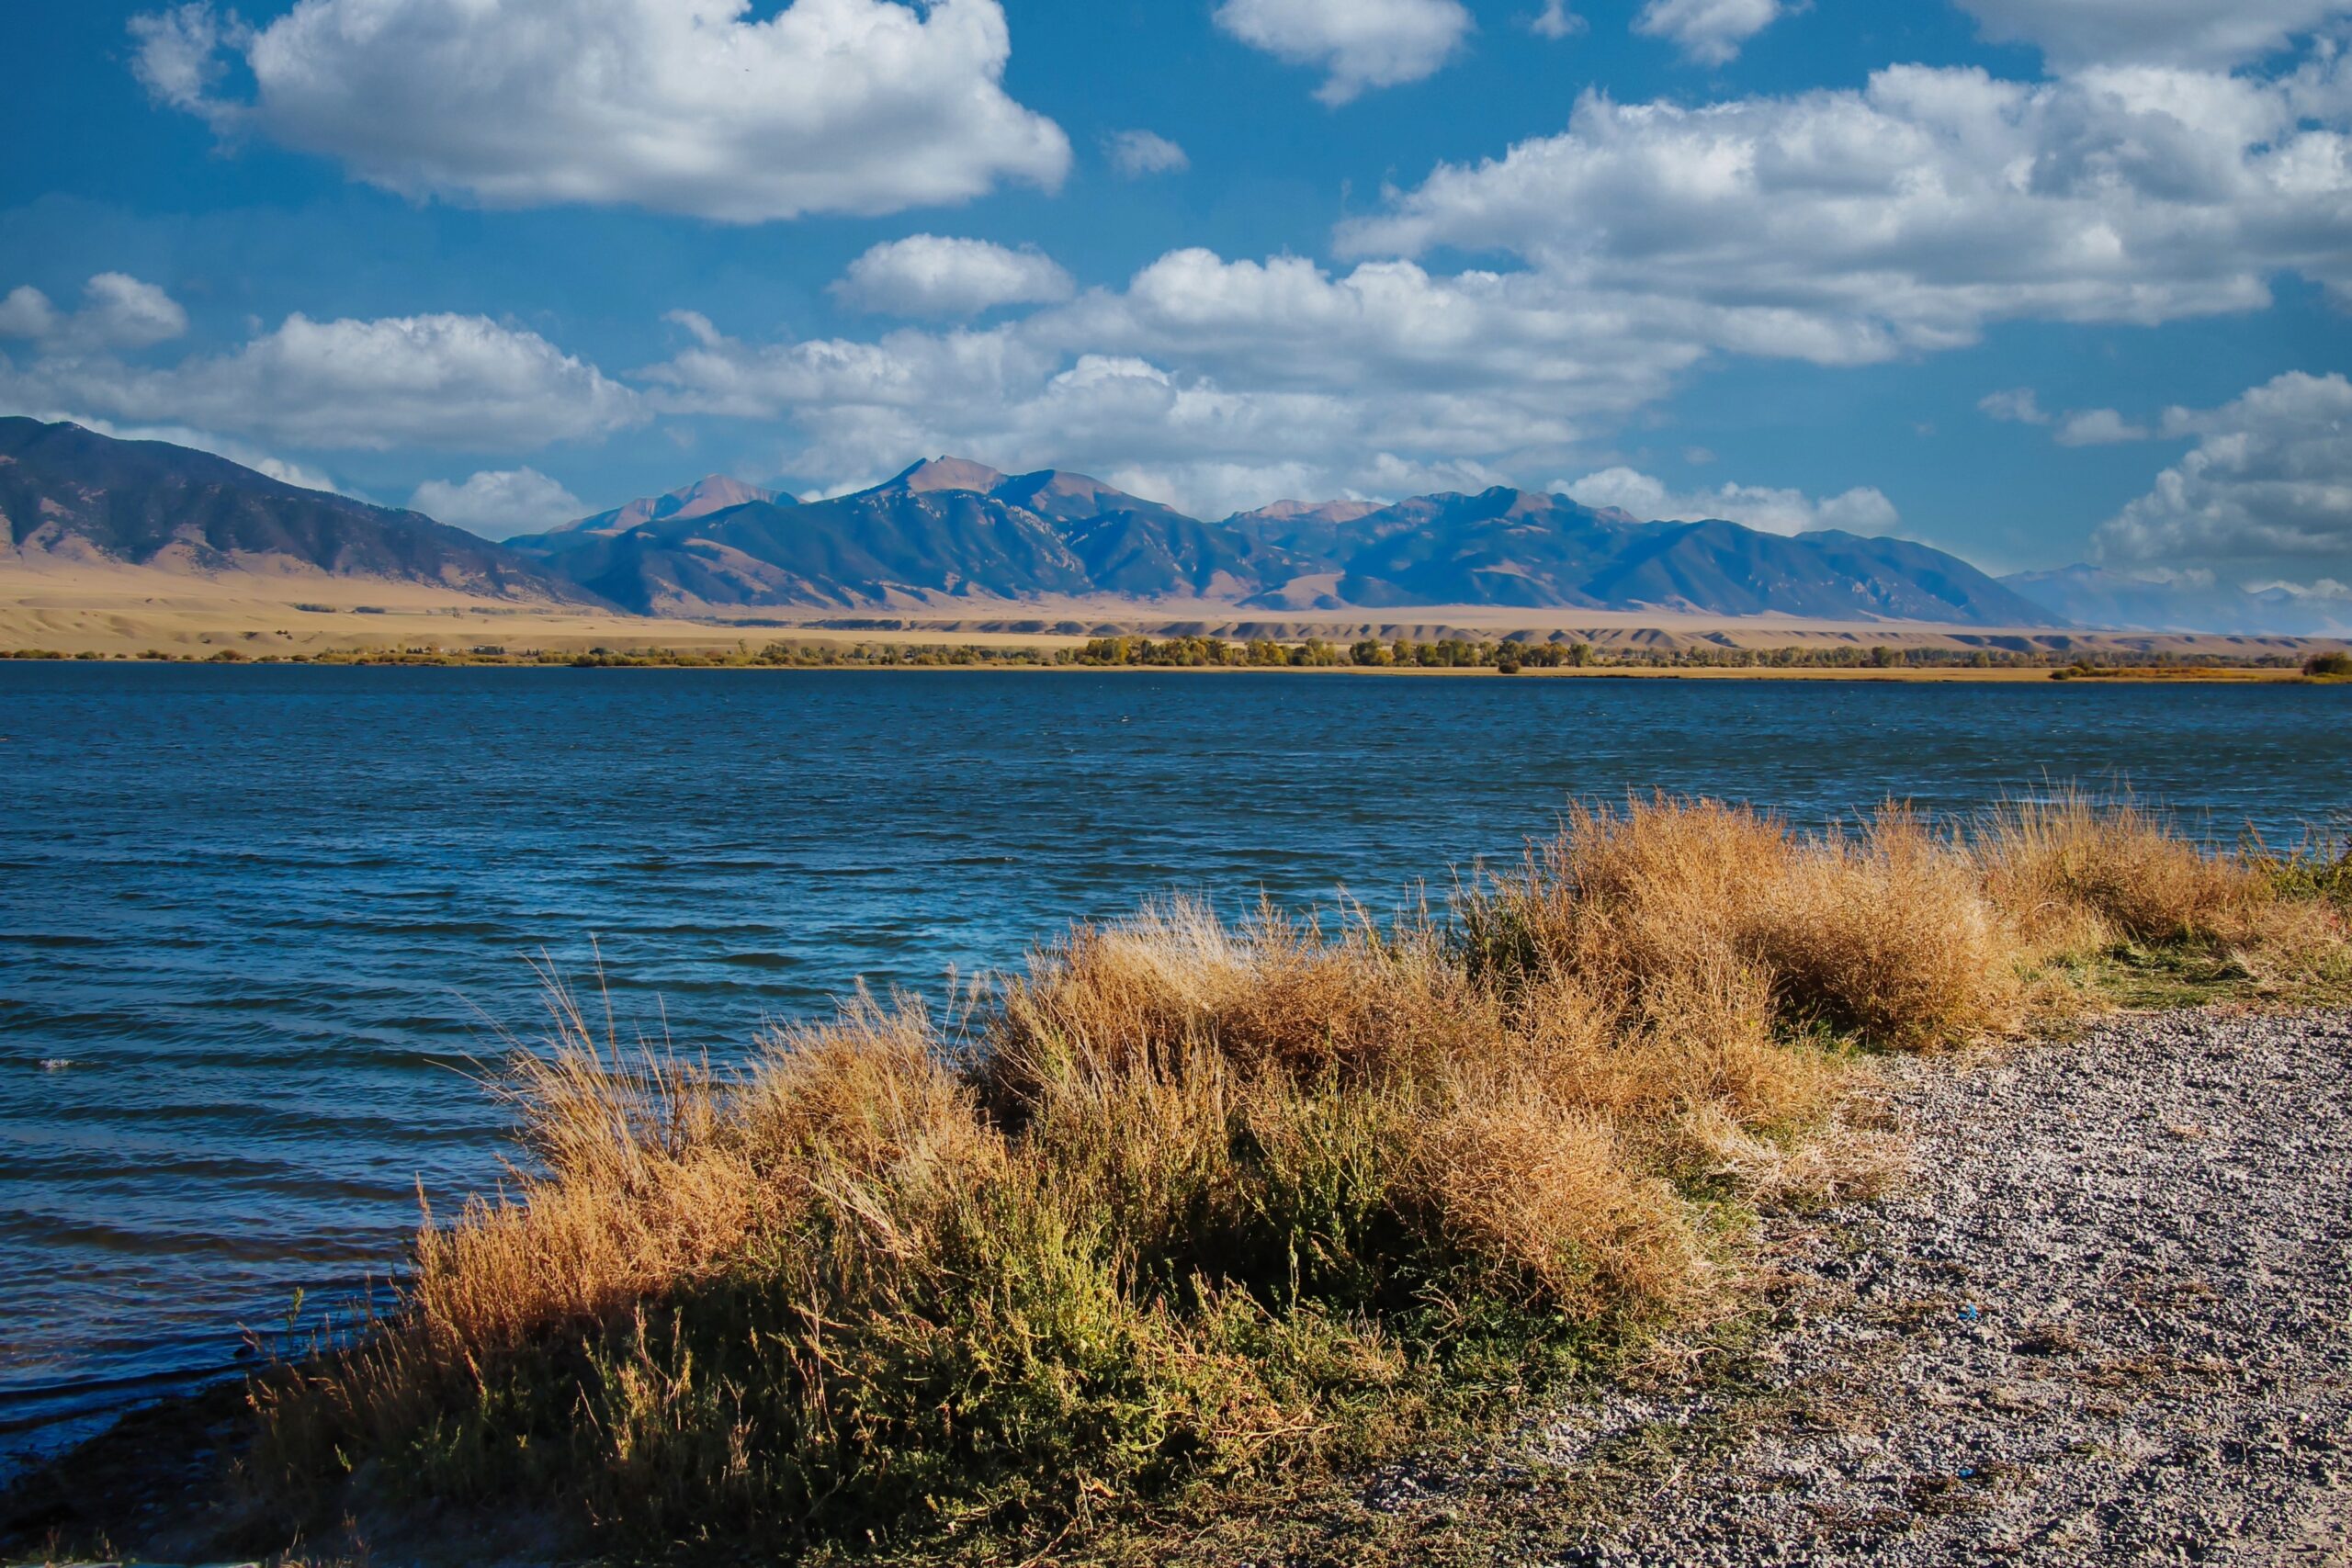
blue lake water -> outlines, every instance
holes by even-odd
[[[1158,890],[1311,903],[1343,886],[1378,909],[1550,827],[1568,797],[1660,789],[1750,799],[1812,825],[1894,795],[1958,813],[2062,779],[2125,779],[2222,840],[2253,824],[2277,841],[2352,807],[2352,701],[2331,688],[1227,676],[1157,672],[845,672],[217,668],[0,664],[0,1458],[136,1400],[233,1364],[241,1326],[280,1319],[298,1287],[330,1298],[396,1261],[424,1189],[443,1201],[497,1178],[505,1120],[466,1073],[535,1020],[531,953],[582,976],[597,943],[621,1017],[724,1059],[771,1020],[815,1014],[858,979],[942,994],[947,973],[1006,965],[1072,918],[1115,916]]]

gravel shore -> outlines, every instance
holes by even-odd
[[[1458,1477],[1394,1475],[1359,1506],[1459,1521],[1441,1530],[1406,1529],[1443,1558],[1470,1533],[1492,1558],[1546,1563],[2352,1563],[2352,1012],[2265,1016],[2205,1011],[2132,1016],[2103,1022],[2076,1042],[1887,1066],[1894,1111],[1911,1129],[1916,1169],[1885,1198],[1772,1227],[1781,1331],[1764,1337],[1739,1388],[1615,1394],[1489,1450]]]

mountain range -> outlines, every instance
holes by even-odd
[[[510,549],[611,603],[639,613],[708,616],[756,609],[847,610],[1101,599],[1299,612],[1446,605],[1900,620],[2012,626],[2052,624],[2050,613],[1956,558],[1917,544],[1830,531],[1783,537],[1725,522],[1649,523],[1554,495],[1510,489],[1414,498],[1392,504],[1287,502],[1208,523],[1081,475],[1052,470],[1010,476],[967,459],[943,457],[917,464],[881,485],[832,500],[797,504],[775,496],[708,510],[655,500],[633,503],[635,526],[596,520],[506,542]]]
[[[241,571],[399,580],[500,599],[608,606],[637,614],[729,618],[761,611],[979,610],[1083,603],[1295,613],[1476,606],[2030,627],[2097,625],[2187,630],[2299,630],[2342,632],[2344,605],[2290,595],[2151,583],[2081,567],[1996,580],[1954,556],[1912,542],[1828,530],[1782,536],[1724,521],[1650,522],[1555,494],[1500,488],[1396,501],[1283,502],[1211,523],[1065,470],[1009,475],[968,459],[935,457],[857,493],[808,502],[718,475],[500,546],[422,515],[288,485],[216,456],[159,442],[121,441],[70,424],[0,418],[0,538],[17,553],[209,574]]]
[[[378,508],[334,493],[298,488],[213,455],[161,442],[117,440],[70,423],[0,417],[0,539],[18,553],[194,572],[309,570],[338,576],[421,583],[493,599],[571,603],[586,598],[580,590],[509,550],[417,513]]]

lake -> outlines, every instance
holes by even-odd
[[[333,1303],[397,1260],[423,1189],[443,1204],[498,1177],[506,1120],[469,1074],[534,1022],[533,954],[584,979],[599,952],[620,1019],[723,1060],[770,1021],[820,1013],[857,980],[943,995],[947,974],[1006,965],[1071,919],[1114,917],[1156,891],[1313,903],[1343,887],[1379,909],[1549,828],[1569,797],[1661,789],[1750,800],[1814,825],[1894,795],[1957,813],[2060,780],[2125,780],[2222,841],[2253,824],[2277,842],[2352,805],[2352,705],[2342,689],[2278,686],[1377,678],[1283,673],[546,671],[0,664],[0,1454],[54,1444],[126,1404],[234,1366],[243,1326],[283,1321],[297,1289]]]

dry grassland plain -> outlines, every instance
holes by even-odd
[[[878,611],[775,611],[722,620],[661,619],[583,606],[491,599],[428,586],[289,572],[226,572],[211,576],[28,557],[0,558],[0,652],[43,649],[73,656],[206,658],[228,649],[252,659],[430,650],[446,656],[666,652],[720,657],[747,653],[781,639],[818,648],[886,645],[1075,655],[1090,639],[1109,637],[1320,639],[1344,646],[1361,639],[1587,642],[1608,663],[1593,669],[1525,670],[1523,675],[1952,681],[2047,679],[2046,668],[1933,666],[1871,668],[1653,665],[1641,660],[1722,651],[1799,649],[1828,653],[1884,648],[1899,654],[1984,651],[2060,664],[2080,656],[2108,662],[2216,660],[2214,679],[2287,679],[2309,654],[2341,643],[2280,637],[2082,632],[1867,622],[1439,606],[1391,612],[1261,613],[1216,604],[1029,603]],[[1492,672],[1407,669],[1378,672],[1407,675]],[[2252,667],[2267,658],[2286,668]]]

